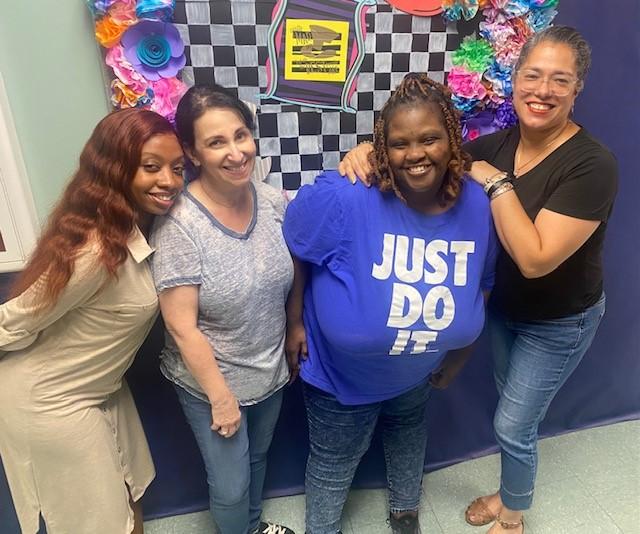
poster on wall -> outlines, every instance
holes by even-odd
[[[266,62],[267,88],[260,98],[276,100],[282,102],[326,109],[335,109],[352,113],[356,113],[356,108],[350,104],[356,89],[357,76],[365,54],[364,45],[366,34],[365,16],[368,7],[376,4],[375,0],[332,0],[324,2],[309,0],[279,0],[274,7],[273,16],[268,38],[268,58]]]
[[[24,267],[29,254],[35,244],[39,225],[16,133],[2,76],[0,72],[0,272],[17,271]]]

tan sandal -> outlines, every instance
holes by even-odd
[[[521,517],[520,521],[516,522],[508,522],[501,519],[499,514],[496,514],[495,520],[503,529],[508,530],[512,530],[518,528],[522,525],[522,534],[524,534],[525,527],[523,518]]]
[[[465,511],[465,521],[472,526],[484,526],[496,520],[498,514],[494,514],[485,504],[484,497],[478,497],[469,505]],[[480,520],[471,520],[470,515],[480,516]],[[472,507],[480,508],[479,513],[472,512]]]

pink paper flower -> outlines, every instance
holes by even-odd
[[[118,0],[111,5],[109,12],[110,17],[116,22],[122,24],[131,25],[135,23],[137,19],[135,11],[136,7],[136,0]]]
[[[481,73],[469,71],[463,67],[453,67],[449,73],[447,80],[447,84],[456,95],[469,99],[483,99],[487,93],[485,86],[481,82],[482,77]]]
[[[135,93],[144,93],[149,85],[148,81],[138,72],[134,68],[128,61],[124,54],[124,48],[120,45],[116,45],[108,50],[105,59],[105,63],[112,68],[117,77],[126,85],[130,87]]]
[[[188,88],[185,84],[176,78],[164,78],[151,83],[151,87],[154,93],[154,98],[151,104],[150,109],[162,115],[172,122],[173,122],[177,105],[180,99],[184,94]]]

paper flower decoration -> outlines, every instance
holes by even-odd
[[[120,44],[111,48],[107,53],[105,59],[105,63],[112,68],[118,79],[128,86],[135,92],[141,93],[145,91],[149,84],[148,80],[144,78],[144,76],[134,69],[125,56],[123,47]]]
[[[140,93],[136,92],[127,85],[117,78],[111,82],[111,101],[113,106],[118,109],[133,107],[140,107],[149,105],[153,100],[154,93],[149,87],[143,92]]]
[[[472,37],[466,37],[460,46],[455,52],[452,60],[454,65],[458,65],[463,66],[469,70],[479,72],[484,72],[492,62],[493,58],[493,50],[489,42],[483,39],[476,39]]]
[[[172,24],[158,21],[143,20],[126,31],[122,37],[122,42],[125,56],[134,68],[149,80],[154,81],[164,78],[175,77],[180,70],[185,66],[184,45],[177,29]]]
[[[119,0],[87,0],[87,4],[92,13],[94,17],[99,16],[103,16],[111,6],[113,4]]]
[[[448,85],[455,95],[468,99],[481,99],[485,97],[487,93],[486,89],[481,81],[481,73],[469,71],[463,67],[453,67],[449,73],[448,78]]]
[[[110,48],[119,42],[122,35],[127,29],[129,25],[133,24],[133,21],[129,22],[125,21],[120,22],[116,21],[110,16],[104,16],[95,23],[95,33],[97,41],[105,48]]]
[[[178,102],[184,94],[188,88],[185,84],[175,78],[163,78],[155,82],[151,82],[151,86],[154,96],[153,102],[151,104],[150,109],[164,116],[173,122]]]
[[[95,25],[96,40],[106,49],[105,62],[113,71],[116,78],[111,82],[111,103],[115,108],[142,107],[155,111],[173,121],[178,101],[187,89],[186,85],[176,77],[185,64],[184,45],[178,31],[169,21],[173,15],[175,0],[87,0],[88,5],[96,20]]]
[[[448,75],[447,82],[452,91],[452,102],[462,114],[463,139],[468,140],[487,133],[512,126],[518,121],[511,102],[512,89],[511,80],[513,68],[526,41],[531,35],[548,27],[557,13],[554,8],[558,5],[558,0],[443,0],[443,16],[448,20],[453,21],[462,19],[469,20],[482,12],[483,20],[479,23],[480,39],[466,37],[452,57],[453,67]]]
[[[141,19],[152,19],[164,21],[170,21],[173,15],[174,10],[175,0],[138,0],[136,7],[136,15]]]
[[[118,0],[109,8],[109,17],[114,21],[119,24],[131,25],[137,23],[137,18],[135,12],[136,4],[135,0]]]

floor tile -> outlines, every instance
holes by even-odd
[[[526,534],[640,534],[640,421],[631,421],[609,426],[590,429],[543,440],[539,444],[540,461],[534,506],[526,515]],[[484,534],[486,529],[469,526],[464,522],[464,509],[477,496],[492,492],[497,488],[500,465],[498,454],[462,463],[428,474],[423,481],[424,491],[420,513],[422,529],[425,534]],[[343,534],[391,534],[386,522],[388,511],[386,490],[354,490],[350,494],[344,510]],[[213,534],[213,524],[207,511],[145,522],[145,534]],[[264,506],[264,518],[290,527],[298,534],[304,534],[304,495],[266,500]]]
[[[263,519],[275,523],[284,525],[292,529],[297,534],[304,534],[304,512],[305,504],[304,495],[297,495],[297,496],[266,499],[263,505]]]
[[[146,521],[144,525],[145,534],[216,534],[217,530],[208,511],[179,515],[156,520]]]
[[[532,534],[624,534],[585,488],[578,477],[571,477],[546,484],[539,484],[536,489],[536,494],[533,508],[524,515],[528,531]]]

